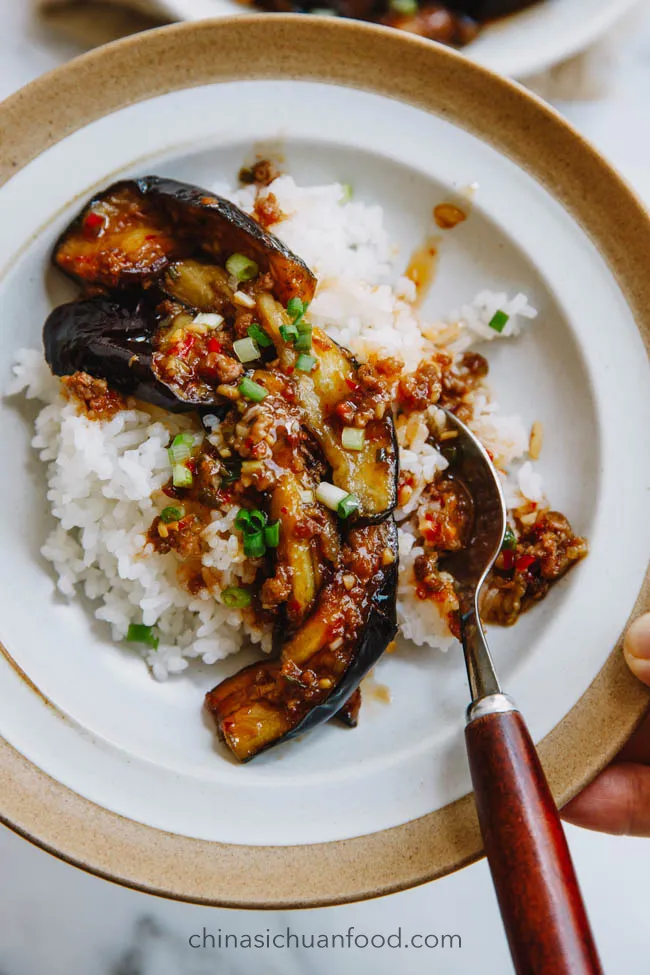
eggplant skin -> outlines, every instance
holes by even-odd
[[[362,702],[361,688],[358,687],[334,716],[332,720],[334,720],[348,728],[357,728],[359,721],[359,714]]]
[[[334,717],[355,693],[361,681],[377,662],[397,633],[396,600],[398,570],[397,549],[397,529],[391,517],[379,525],[369,525],[351,530],[347,542],[350,551],[374,546],[374,569],[359,601],[358,632],[346,633],[343,647],[335,652],[330,647],[330,620],[327,609],[339,604],[343,598],[338,586],[339,578],[348,572],[349,565],[342,565],[322,591],[313,614],[284,646],[280,659],[251,665],[222,682],[206,695],[206,706],[216,722],[218,733],[241,763],[245,763],[270,748],[313,729]],[[334,687],[328,692],[317,691],[317,699],[313,697],[314,679],[320,684],[320,677],[334,675]],[[385,566],[383,556],[387,549],[392,553],[392,561]],[[311,674],[311,691],[305,691],[304,677]]]
[[[274,280],[273,292],[285,305],[293,296],[309,303],[315,291],[316,279],[305,263],[288,249],[276,236],[266,231],[253,219],[229,201],[194,185],[152,175],[116,183],[93,199],[63,233],[55,247],[53,261],[69,275],[89,285],[105,287],[114,290],[147,285],[160,276],[174,260],[199,254],[224,262],[232,253],[241,253],[255,261],[263,272],[270,272]],[[91,212],[99,214],[106,221],[103,230],[96,237],[85,233],[86,221]]]
[[[143,301],[117,301],[103,296],[63,304],[52,311],[43,327],[43,342],[46,361],[55,375],[67,376],[79,371],[107,381],[112,388],[125,395],[133,396],[173,412],[179,412],[195,409],[193,405],[180,400],[163,384],[154,377],[152,370],[152,338],[154,323],[151,312]]]

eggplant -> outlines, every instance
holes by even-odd
[[[180,259],[204,256],[222,265],[232,253],[240,253],[255,261],[261,271],[271,273],[273,294],[285,305],[293,296],[309,303],[315,291],[316,280],[309,268],[276,237],[266,231],[253,219],[229,201],[193,185],[154,176],[118,182],[93,199],[63,233],[55,248],[53,260],[65,273],[87,285],[115,290],[150,285],[174,262]]]
[[[46,361],[55,375],[68,376],[81,371],[99,379],[105,379],[113,389],[127,395],[131,395],[173,412],[178,412],[196,408],[191,404],[183,402],[166,386],[157,380],[152,371],[152,340],[155,324],[151,308],[142,299],[116,300],[99,296],[91,299],[75,301],[59,306],[48,316],[43,329],[43,341]]]
[[[358,726],[360,710],[362,702],[362,695],[361,688],[358,687],[334,717],[340,723],[350,728],[355,728]]]
[[[506,16],[533,5],[538,0],[459,0],[449,5],[460,10],[480,22]]]
[[[331,469],[334,484],[349,493],[355,494],[360,503],[359,516],[370,523],[380,521],[393,511],[397,502],[398,468],[398,449],[392,412],[388,408],[381,419],[372,419],[366,428],[363,449],[359,451],[345,450],[341,444],[342,423],[334,413],[334,408],[349,396],[356,383],[358,364],[351,354],[328,337],[321,329],[313,328],[312,343],[318,366],[312,373],[295,373],[299,403],[305,414],[305,424],[320,446]],[[274,340],[281,362],[291,365],[293,353],[281,337],[280,327],[288,323],[285,311],[269,294],[258,296],[258,308],[262,325]]]
[[[336,569],[320,591],[313,612],[302,626],[284,645],[279,659],[251,665],[221,683],[206,695],[206,706],[216,722],[218,733],[240,762],[246,762],[270,747],[304,733],[327,721],[341,709],[355,692],[364,676],[374,666],[396,634],[396,594],[398,561],[397,532],[393,519],[389,518],[378,524],[350,528]]]

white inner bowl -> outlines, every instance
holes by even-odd
[[[618,287],[596,250],[564,210],[526,173],[469,134],[432,115],[376,95],[305,82],[247,82],[206,86],[170,94],[119,111],[82,129],[41,155],[0,190],[0,285],[3,388],[9,380],[13,356],[20,346],[37,346],[48,309],[71,293],[69,285],[48,268],[48,255],[59,232],[94,189],[124,175],[161,173],[205,185],[235,179],[239,166],[262,143],[282,144],[287,168],[299,183],[350,182],[361,200],[382,204],[388,229],[405,259],[431,228],[431,207],[472,182],[480,183],[468,222],[443,237],[439,272],[424,310],[432,316],[470,300],[481,288],[526,292],[540,315],[520,338],[487,347],[494,391],[504,411],[544,423],[545,445],[539,465],[550,499],[591,542],[591,555],[511,630],[491,629],[490,639],[502,681],[522,706],[536,740],[551,730],[586,689],[611,650],[636,597],[647,564],[648,530],[645,517],[650,457],[641,449],[650,420],[650,388],[643,345]],[[0,733],[33,763],[85,797],[137,821],[186,835],[232,843],[284,845],[347,838],[400,824],[445,805],[470,789],[461,729],[468,695],[461,654],[405,647],[376,666],[375,679],[391,688],[391,705],[367,695],[356,731],[328,725],[241,768],[230,760],[201,709],[204,692],[248,661],[241,654],[213,667],[197,666],[162,685],[154,681],[137,655],[114,643],[85,600],[69,604],[55,593],[52,571],[38,553],[50,527],[43,468],[29,444],[34,407],[15,397],[0,402],[6,473],[0,484],[0,545],[1,641],[17,664],[59,711],[49,708],[0,656]]]

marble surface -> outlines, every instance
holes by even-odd
[[[351,975],[434,972],[454,975],[479,969],[491,975],[512,971],[487,868],[483,861],[434,884],[377,901],[320,911],[285,913],[233,912],[173,903],[119,888],[64,865],[0,826],[0,975],[250,975],[305,975]],[[647,918],[650,841],[601,836],[569,827],[569,839],[607,973],[646,975],[650,969]],[[644,3],[625,30],[626,42],[602,59],[600,95],[587,101],[562,101],[555,106],[609,157],[645,200],[650,202],[650,126],[646,123],[650,93],[650,3]],[[34,23],[27,1],[0,0],[0,98],[79,52],[78,45]],[[311,936],[341,934],[387,936],[401,927],[405,938],[413,934],[460,934],[462,947],[416,948],[235,948],[231,937],[228,948],[192,947],[204,930],[218,939],[218,935],[283,935],[288,927],[309,945]]]

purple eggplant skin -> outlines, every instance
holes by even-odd
[[[281,741],[285,741],[309,731],[326,722],[339,713],[358,688],[362,681],[377,663],[397,634],[396,601],[398,574],[398,564],[397,560],[384,570],[382,583],[373,598],[371,611],[353,659],[339,684],[326,700],[312,709]],[[397,530],[391,517],[394,540],[390,546],[396,550],[397,542]]]
[[[454,8],[458,8],[464,13],[481,22],[510,15],[534,4],[538,0],[459,0],[448,5]]]
[[[152,371],[152,338],[156,323],[152,311],[143,300],[117,300],[101,296],[72,302],[56,307],[46,320],[43,330],[43,342],[46,361],[55,375],[67,376],[79,371],[107,381],[110,387],[123,394],[132,396],[173,412],[189,411],[196,407],[179,399],[162,383],[155,378]]]
[[[273,278],[273,293],[285,306],[292,297],[298,297],[307,305],[315,293],[316,279],[305,263],[288,249],[276,236],[266,231],[252,218],[227,199],[190,184],[151,175],[115,183],[90,201],[81,213],[64,231],[53,250],[53,262],[71,277],[85,284],[116,290],[147,286],[157,279],[174,260],[185,257],[207,256],[222,263],[233,253],[241,253],[255,261],[262,272],[270,272]],[[145,227],[150,222],[153,233],[131,249],[134,241],[111,223],[111,208],[118,212],[120,204],[110,203],[126,196],[142,203],[145,211],[140,219],[137,213],[130,216],[133,227]],[[93,239],[84,233],[84,225],[91,211],[105,214],[104,232]],[[110,255],[102,256],[108,237],[111,242]]]

